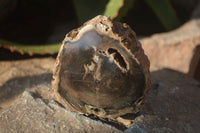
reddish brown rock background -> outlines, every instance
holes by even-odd
[[[195,78],[200,81],[200,28],[200,20],[198,19],[196,20],[192,20],[188,22],[179,28],[173,31],[166,33],[156,34],[146,38],[141,39],[142,45],[145,51],[145,52],[149,58],[151,63],[151,71],[158,70],[164,68],[170,68],[187,74],[190,76]]]

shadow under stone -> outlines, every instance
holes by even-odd
[[[32,76],[28,76],[22,77],[11,79],[6,82],[1,86],[0,87],[0,106],[3,110],[4,107],[2,106],[9,106],[6,104],[10,104],[9,105],[21,94],[27,89],[28,89],[41,84],[51,84],[52,76],[52,74],[50,73],[44,73],[44,74]]]
[[[197,45],[194,50],[194,54],[191,60],[190,65],[190,66],[188,74],[189,76],[194,78],[198,81],[200,82],[200,45]]]

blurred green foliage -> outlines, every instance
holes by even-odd
[[[87,20],[92,18],[96,16],[97,15],[102,14],[108,16],[110,16],[111,19],[118,20],[118,21],[121,20],[122,16],[123,18],[129,10],[130,8],[134,8],[134,1],[137,1],[135,0],[95,0],[97,1],[89,0],[73,0],[77,15],[78,19],[80,23],[81,24]],[[167,30],[171,30],[180,26],[180,22],[176,15],[175,11],[168,0],[145,0],[145,1],[153,11],[163,25],[166,29]]]
[[[131,7],[132,4],[134,0],[94,0],[73,0],[77,16],[80,23],[81,24],[86,21],[98,15],[103,15],[110,16],[111,20],[112,19],[118,18],[119,21],[127,12]]]
[[[171,30],[177,28],[181,24],[177,16],[176,15],[175,11],[172,7],[169,1],[167,0],[145,0],[147,3],[152,9],[163,25],[166,29],[167,30]]]
[[[48,44],[42,44],[38,45],[30,44],[29,45],[25,44],[16,43],[8,41],[1,39],[0,40],[0,46],[2,46],[6,48],[8,48],[12,51],[17,51],[21,53],[22,54],[28,53],[29,55],[38,54],[53,54],[58,52],[60,48],[61,44],[62,43]]]
[[[80,24],[81,24],[90,19],[98,15],[103,15],[110,16],[111,19],[118,21],[122,20],[123,17],[126,16],[130,9],[134,8],[135,4],[135,2],[140,0],[86,0],[72,0],[76,13],[79,23]],[[170,30],[174,29],[180,26],[180,22],[177,16],[175,11],[169,1],[170,0],[143,0],[152,10],[155,16],[157,16],[158,20],[160,21],[167,31]],[[2,46],[8,48],[12,50],[18,51],[22,53],[31,53],[31,54],[35,53],[39,54],[40,53],[55,53],[59,51],[60,46],[60,42],[56,44],[34,45],[26,45],[3,40],[4,39],[0,39],[0,46]],[[38,0],[32,0],[32,2],[36,4],[35,5],[43,7],[48,6],[46,7],[51,8],[52,4],[59,1],[51,0],[46,0],[42,1]],[[23,4],[27,4],[27,0],[22,1]],[[142,12],[139,12],[138,15],[142,15]],[[3,0],[6,1],[11,1],[9,0]],[[148,25],[148,19],[147,21],[146,19],[147,23]]]

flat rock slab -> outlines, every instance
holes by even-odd
[[[152,133],[154,132],[157,133],[175,133],[173,132],[180,133],[196,133],[200,131],[200,93],[200,84],[196,81],[187,77],[183,74],[178,72],[167,69],[161,69],[163,70],[153,72],[151,73],[152,77],[153,83],[149,92],[147,96],[146,102],[144,107],[140,113],[142,113],[135,120],[135,124],[139,127],[144,131]]]
[[[65,109],[54,100],[54,95],[51,86],[52,75],[50,71],[55,60],[48,58],[42,59],[34,59],[22,61],[8,62],[0,62],[0,66],[9,66],[9,63],[13,63],[16,65],[10,65],[9,69],[3,68],[0,75],[2,79],[0,87],[1,91],[0,92],[1,99],[4,98],[5,100],[1,102],[0,123],[0,133],[25,132],[29,133],[36,132],[52,133],[61,132],[92,132],[98,133],[105,132],[123,132],[113,126],[112,126],[97,120],[93,120],[85,116],[70,112]],[[138,116],[135,118],[133,126],[124,131],[127,133],[138,132],[138,133],[159,132],[178,132],[182,133],[186,132],[195,133],[200,131],[200,89],[200,84],[194,80],[181,73],[167,69],[162,69],[151,73],[153,83],[149,92],[148,93],[144,107]],[[15,100],[9,100],[13,97],[16,97]],[[5,76],[11,76],[6,80]],[[6,95],[11,93],[13,95]],[[13,74],[10,71],[12,70]]]
[[[37,85],[40,88],[40,84],[43,88],[47,88],[46,89],[36,89],[41,92],[41,91],[45,90],[46,91],[46,93],[51,86],[52,74],[52,70],[55,60],[54,58],[43,58],[41,59],[29,59],[25,60],[7,61],[0,61],[0,89],[0,112],[4,110],[6,108],[21,95],[24,91],[25,90],[29,90],[33,87]],[[49,96],[48,99],[52,95],[46,95]],[[31,91],[35,91],[33,90],[31,89]]]
[[[92,133],[109,132],[117,133],[122,132],[115,128],[103,123],[99,121],[92,120],[84,116],[79,115],[75,113],[69,112],[54,102],[53,100],[47,103],[43,99],[36,97],[30,93],[26,91],[25,91],[19,100],[15,103],[7,110],[1,113],[0,118],[0,132],[5,133],[25,132],[28,133],[58,133],[75,132],[73,133],[82,132],[88,132]]]

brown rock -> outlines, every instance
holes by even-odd
[[[170,68],[184,73],[188,73],[189,76],[194,77],[198,77],[194,75],[196,75],[200,73],[200,69],[199,65],[200,59],[200,48],[199,50],[200,42],[200,19],[196,19],[198,20],[192,20],[185,24],[183,26],[176,30],[167,33],[157,34],[147,38],[141,39],[142,45],[145,51],[145,52],[149,58],[151,63],[151,71],[160,69],[165,68]]]
[[[114,119],[122,115],[129,113],[137,113],[140,109],[143,103],[145,95],[150,86],[149,62],[140,44],[137,40],[136,35],[128,25],[116,22],[112,22],[108,17],[102,16],[98,16],[87,22],[81,27],[72,31],[66,35],[57,58],[54,71],[54,77],[53,86],[58,101],[62,104],[69,110],[75,112],[87,114],[93,114],[103,118]]]

